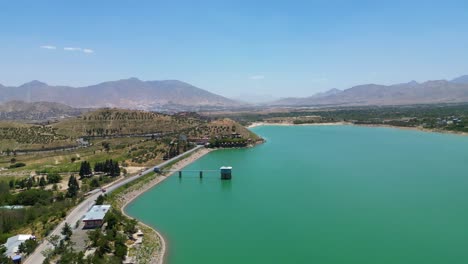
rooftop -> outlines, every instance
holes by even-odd
[[[109,210],[111,206],[112,205],[95,205],[88,211],[83,219],[83,221],[92,220],[103,220],[106,214]]]
[[[6,249],[5,255],[8,256],[14,256],[17,251],[18,253],[18,248],[20,244],[27,240],[31,238],[35,238],[35,236],[26,234],[21,234],[8,238],[8,239],[4,245]]]

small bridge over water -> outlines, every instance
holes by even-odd
[[[200,178],[203,178],[204,173],[215,172],[219,172],[222,180],[230,180],[232,177],[232,167],[227,167],[223,166],[218,170],[207,169],[197,170],[167,170],[161,169],[158,167],[154,167],[154,172],[159,173],[170,173],[170,174],[174,173],[178,173],[179,178],[181,178],[184,172],[185,173],[198,173]]]

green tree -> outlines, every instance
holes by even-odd
[[[110,151],[110,143],[108,142],[102,142],[102,145],[105,151],[108,152]]]
[[[112,210],[107,213],[104,218],[104,221],[107,222],[107,229],[112,229],[116,226],[119,221],[116,214]]]
[[[36,240],[34,239],[29,239],[20,244],[18,248],[19,252],[24,253],[28,255],[32,253],[34,251],[38,244]]]
[[[61,234],[65,236],[65,240],[69,240],[72,235],[72,231],[71,226],[67,223],[66,222],[62,229]]]
[[[74,175],[71,175],[68,184],[67,197],[76,197],[80,188],[79,187],[78,181],[76,179]]]
[[[47,175],[47,178],[48,184],[52,184],[59,183],[62,179],[62,177],[57,173],[51,173]]]
[[[34,184],[33,179],[32,177],[29,177],[26,182],[26,186],[27,190],[31,189],[33,185]]]
[[[79,174],[81,178],[91,175],[92,175],[91,166],[89,162],[85,161],[83,161],[80,166],[80,169]]]
[[[96,247],[102,235],[101,231],[98,229],[91,231],[88,232],[88,237],[91,243],[92,248],[93,247]]]
[[[90,186],[94,188],[99,187],[100,185],[99,180],[97,178],[93,178],[90,183]]]
[[[14,189],[15,187],[15,180],[13,179],[12,178],[9,182],[9,187],[10,189]]]
[[[45,178],[43,177],[41,177],[39,181],[39,186],[42,188],[44,188],[46,185],[47,184]]]
[[[60,236],[56,235],[51,235],[53,236],[48,236],[50,237],[46,238],[55,248],[57,246],[60,240]]]
[[[102,205],[104,203],[105,199],[106,198],[102,195],[99,195],[96,200],[95,204],[98,205]]]
[[[4,245],[0,245],[0,263],[4,264],[8,264],[13,263],[11,259],[7,256],[5,255],[6,249]]]

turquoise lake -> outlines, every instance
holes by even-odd
[[[125,209],[130,215],[154,227],[162,233],[168,244],[167,264],[269,263],[365,264],[468,263],[468,137],[386,128],[375,128],[351,126],[264,126],[251,129],[268,141],[264,144],[248,149],[219,150],[210,153],[186,168],[191,170],[216,169],[223,165],[233,166],[233,177],[231,181],[220,181],[218,172],[208,173],[200,180],[197,173],[185,173],[181,179],[175,175],[142,195]]]

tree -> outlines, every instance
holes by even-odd
[[[62,229],[61,234],[65,236],[65,240],[69,240],[72,235],[72,231],[71,226],[67,223],[66,222]]]
[[[41,177],[39,181],[39,185],[42,189],[43,188],[46,186],[46,181],[44,177]]]
[[[11,258],[5,255],[6,249],[4,245],[0,245],[0,263],[4,263],[6,264],[13,263],[11,259],[9,259]]]
[[[114,210],[111,210],[105,215],[104,220],[107,224],[107,229],[112,229],[116,226],[119,221],[119,220],[116,215],[113,211]]]
[[[74,175],[71,175],[68,184],[67,197],[76,197],[80,188],[79,187],[78,181],[76,179]]]
[[[60,236],[56,235],[52,235],[47,238],[46,239],[55,247],[57,246],[60,240]]]
[[[32,177],[29,177],[26,182],[26,186],[27,190],[30,190],[33,185],[34,184],[33,179]]]
[[[17,159],[15,158],[11,158],[10,161],[10,163],[14,164],[15,162],[16,164]]]
[[[124,243],[116,242],[115,245],[115,256],[120,257],[118,258],[124,259],[127,254],[127,247]]]
[[[96,200],[95,204],[98,205],[102,205],[104,203],[105,199],[106,198],[102,195],[99,195],[97,199]]]
[[[89,232],[88,233],[88,238],[89,238],[92,245],[92,247],[96,247],[102,235],[101,230],[97,229]]]
[[[105,160],[105,162],[99,162],[95,164],[94,168],[95,172],[103,172],[111,176],[112,177],[119,176],[120,174],[120,168],[117,161],[114,162],[111,158],[110,160]]]
[[[12,178],[9,182],[9,187],[10,189],[14,189],[15,185],[15,180],[13,179]]]
[[[137,231],[136,224],[137,226],[137,221],[138,220],[132,219],[128,221],[127,220],[124,227],[124,231],[129,237],[134,233]]]
[[[95,188],[100,186],[100,184],[97,178],[93,178],[90,183],[90,187],[91,187]]]
[[[108,152],[110,151],[110,143],[108,142],[102,142],[102,145],[105,151]]]
[[[19,252],[24,253],[28,255],[34,252],[34,251],[38,244],[36,240],[31,238],[27,240],[20,244],[18,248]]]
[[[48,174],[47,178],[48,184],[52,184],[59,183],[62,179],[62,177],[57,173],[51,173],[49,174]]]
[[[80,166],[80,169],[79,174],[81,178],[91,175],[92,175],[92,172],[90,163],[86,161],[83,161]]]
[[[118,162],[116,162],[110,165],[113,167],[111,167],[111,171],[110,176],[113,177],[120,176],[120,168],[118,164]],[[112,160],[111,161],[112,163]]]

